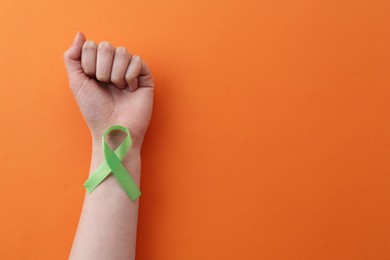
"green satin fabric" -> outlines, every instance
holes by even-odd
[[[131,176],[122,164],[121,162],[128,152],[130,148],[132,143],[129,131],[128,129],[120,125],[116,125],[109,128],[105,131],[102,137],[102,143],[105,160],[95,171],[87,180],[84,185],[87,192],[90,193],[112,172],[115,177],[121,186],[128,196],[132,201],[136,200],[141,194],[139,189],[131,177]],[[118,147],[114,152],[108,145],[105,140],[106,136],[113,130],[119,130],[126,133],[126,137],[122,143]]]

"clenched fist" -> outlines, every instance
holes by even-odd
[[[113,125],[123,125],[129,129],[133,142],[133,146],[141,146],[146,131],[149,124],[152,112],[154,87],[153,78],[149,69],[139,56],[133,55],[127,51],[125,47],[114,47],[108,42],[102,42],[98,44],[92,41],[86,41],[85,36],[79,32],[76,36],[72,45],[64,54],[64,58],[71,89],[85,120],[89,127],[93,138],[99,139],[107,128]]]

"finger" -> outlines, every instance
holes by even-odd
[[[80,65],[81,53],[82,47],[86,39],[85,38],[84,34],[80,32],[79,31],[76,35],[72,45],[64,54],[64,59],[65,63],[68,73],[75,72],[73,71],[81,70],[81,63]]]
[[[140,74],[137,79],[138,79],[138,88],[143,87],[154,88],[154,80],[150,70],[146,63],[141,59],[141,65],[142,65],[141,69]]]
[[[117,87],[122,89],[126,87],[125,74],[129,64],[131,58],[131,54],[129,53],[125,47],[117,47],[115,51],[114,59],[112,68],[111,73],[111,79],[110,77],[111,82],[117,86]]]
[[[82,68],[85,74],[86,74],[91,77],[95,77],[96,71],[97,48],[97,44],[93,41],[90,40],[85,42],[82,48],[81,63]]]
[[[113,59],[114,59],[114,47],[108,42],[100,42],[97,50],[96,69],[96,78],[100,81],[108,83],[110,82],[110,77]]]
[[[126,82],[129,87],[130,91],[135,91],[138,87],[138,82],[137,78],[141,71],[142,67],[141,58],[138,56],[135,55],[131,57],[131,60],[129,65],[125,74],[125,78]]]
[[[146,63],[141,59],[141,64],[142,68],[141,66],[140,76],[142,76],[151,75],[151,71],[150,70]]]

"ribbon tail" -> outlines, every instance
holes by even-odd
[[[104,143],[104,153],[106,160],[107,164],[110,168],[112,172],[128,196],[132,201],[136,200],[141,194],[141,193],[139,189],[133,180],[130,175],[114,152],[112,151],[106,143]]]
[[[88,193],[91,193],[111,172],[111,170],[106,161],[102,163],[92,175],[88,178],[84,184],[84,187]]]

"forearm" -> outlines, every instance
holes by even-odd
[[[136,236],[138,215],[138,208],[139,200],[132,202],[128,197],[114,176],[111,173],[92,193],[86,194],[79,224],[71,252],[70,259],[135,259]],[[122,162],[125,168],[128,170],[138,187],[140,183],[140,170],[141,165],[140,152],[140,148],[131,148],[129,152]],[[102,148],[101,139],[98,137],[93,139],[92,144],[92,154],[90,172],[90,176],[104,160]],[[106,142],[113,148],[116,148],[123,139],[115,136]]]

